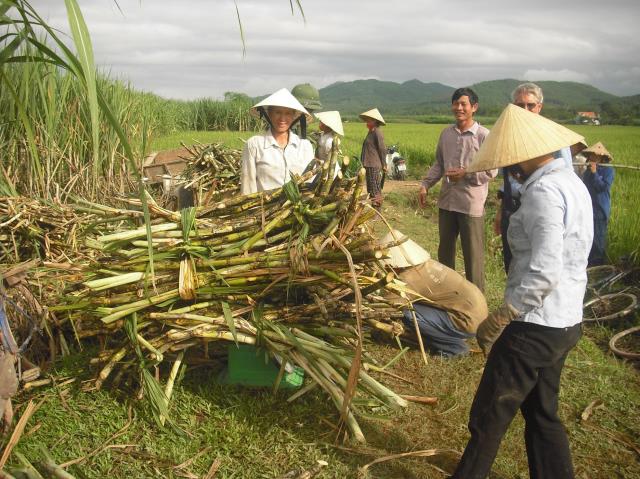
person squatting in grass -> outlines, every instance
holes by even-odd
[[[373,205],[377,207],[381,206],[383,198],[382,199],[381,184],[382,172],[386,172],[387,168],[386,161],[386,147],[384,143],[384,137],[380,127],[386,124],[381,114],[377,108],[374,108],[358,115],[365,122],[368,129],[368,133],[363,143],[362,147],[360,161],[366,172],[366,184],[368,193]]]
[[[594,230],[594,240],[589,256],[588,267],[606,264],[606,250],[608,225],[611,209],[611,189],[614,178],[614,169],[603,165],[613,159],[602,143],[599,142],[582,151],[589,165],[581,176],[591,196],[593,210]]]
[[[424,346],[430,353],[447,357],[468,354],[469,350],[466,340],[475,336],[478,326],[488,316],[488,308],[485,297],[477,287],[455,271],[432,259],[429,254],[412,240],[408,239],[399,245],[389,249],[389,258],[383,261],[395,269],[400,280],[406,283],[407,287],[419,294],[425,299],[418,299],[413,302],[413,311],[407,308],[403,312],[403,320],[406,330],[405,334],[410,341],[415,339],[414,313]],[[403,234],[395,229],[383,238],[382,243],[385,244],[405,238]]]
[[[301,175],[314,156],[313,147],[309,141],[301,138],[290,130],[295,121],[312,121],[312,117],[291,93],[284,88],[274,93],[251,108],[251,115],[259,116],[266,120],[269,126],[263,134],[253,136],[245,144],[241,159],[241,174],[240,178],[241,194],[247,194],[279,188],[289,181],[292,173]]]
[[[503,170],[503,185],[498,192],[498,198],[501,202],[496,214],[494,221],[494,231],[496,235],[500,235],[502,240],[504,269],[508,273],[509,265],[512,257],[506,234],[509,224],[509,220],[511,215],[516,212],[520,204],[520,184]],[[534,83],[527,82],[519,85],[515,88],[511,94],[512,103],[533,113],[540,114],[543,107],[544,98],[542,89]],[[571,151],[569,147],[565,147],[553,153],[555,158],[562,158],[568,168],[573,168]]]
[[[436,161],[428,171],[419,191],[419,204],[425,208],[428,190],[444,177],[438,201],[439,215],[439,236],[438,261],[450,268],[455,269],[456,242],[459,235],[463,252],[466,278],[484,292],[484,206],[488,191],[488,181],[497,176],[498,170],[474,173],[467,173],[466,168],[490,131],[475,121],[473,117],[478,108],[478,97],[471,88],[459,88],[452,95],[452,109],[455,119],[455,124],[448,127],[441,133],[436,150]]]
[[[562,126],[514,105],[509,105],[498,119],[491,133],[468,169],[474,172],[503,166],[521,182],[521,207],[512,215],[507,233],[513,256],[507,279],[503,306],[491,313],[478,329],[477,338],[484,351],[489,351],[486,364],[471,407],[468,425],[471,437],[452,477],[458,479],[483,479],[489,474],[503,437],[519,409],[525,420],[525,439],[530,477],[534,479],[568,479],[574,476],[567,434],[557,412],[561,372],[566,358],[581,337],[582,304],[587,282],[586,266],[593,235],[593,226],[591,202],[586,187],[561,158],[554,158],[554,152],[563,147],[583,141],[582,137]]]

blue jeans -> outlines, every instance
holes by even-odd
[[[589,255],[588,262],[588,267],[602,265],[606,263],[606,253],[608,218],[594,218],[594,235],[592,247]]]
[[[469,349],[464,339],[473,338],[473,334],[467,333],[456,329],[449,318],[448,313],[440,309],[426,305],[415,303],[414,308],[419,329],[426,349],[433,354],[440,354],[446,357],[449,357],[468,353]],[[414,322],[412,312],[408,310],[404,310],[404,323],[407,328],[415,334]]]

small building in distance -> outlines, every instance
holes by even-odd
[[[577,112],[574,122],[576,124],[596,125],[600,125],[600,121],[599,116],[596,112],[590,111]]]

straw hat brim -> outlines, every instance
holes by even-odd
[[[298,113],[295,118],[297,119],[301,114],[304,114],[308,123],[313,122],[313,117],[304,107],[286,88],[282,88],[253,106],[250,110],[250,114],[258,119],[260,116],[259,108],[262,107],[266,109],[271,106],[283,107],[293,109]]]
[[[608,162],[613,160],[612,156],[600,141],[590,147],[583,150],[581,153],[586,154],[590,153],[606,158]]]
[[[396,268],[403,268],[420,265],[431,258],[429,253],[412,240],[407,237],[398,230],[394,230],[393,232],[389,232],[382,240],[382,244],[386,244],[395,241],[401,240],[407,238],[404,242],[389,249],[389,258],[383,259],[384,263]]]
[[[541,157],[584,141],[584,137],[563,126],[541,116],[530,112],[523,108],[510,104],[503,111],[480,148],[467,168],[467,172],[473,172],[484,171],[508,166],[532,159]]]
[[[383,118],[381,114],[377,108],[373,108],[373,109],[367,111],[360,114],[359,116],[364,122],[368,119],[373,119],[379,121],[382,125],[386,125],[386,123]]]
[[[344,132],[340,114],[338,111],[328,111],[324,112],[319,112],[314,114],[317,119],[321,122],[327,126],[333,131],[339,135],[344,137]]]

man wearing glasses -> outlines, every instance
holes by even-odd
[[[508,273],[512,255],[507,239],[506,234],[508,228],[510,216],[519,208],[520,202],[520,184],[503,171],[504,182],[504,186],[498,193],[498,198],[501,199],[501,205],[498,209],[494,223],[494,230],[497,235],[501,235],[503,247],[503,258],[505,270]],[[534,83],[527,82],[519,85],[514,89],[511,95],[512,103],[533,113],[539,114],[543,106],[543,93],[541,88]],[[566,147],[554,153],[554,158],[560,158],[564,159],[565,167],[572,168],[572,157],[570,148]]]

